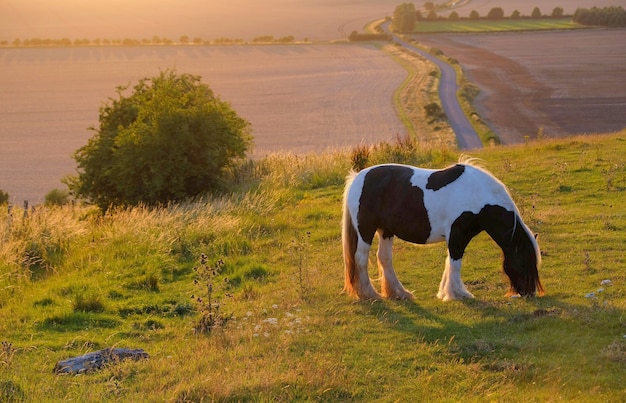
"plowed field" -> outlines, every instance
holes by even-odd
[[[477,99],[476,106],[480,114],[505,143],[523,142],[526,135],[532,139],[539,134],[548,137],[561,137],[577,134],[610,132],[620,130],[626,126],[626,49],[623,39],[626,35],[626,30],[589,30],[488,34],[442,34],[417,37],[422,44],[443,50],[446,55],[456,59],[460,62],[469,79],[481,89],[481,94]]]
[[[59,181],[63,176],[74,172],[75,164],[70,154],[87,142],[92,133],[86,127],[98,125],[98,108],[110,97],[114,97],[116,86],[136,83],[138,79],[158,74],[160,69],[174,67],[179,72],[198,74],[224,100],[229,101],[238,114],[250,121],[255,139],[255,155],[284,150],[301,153],[392,139],[407,132],[398,119],[392,103],[393,93],[407,76],[407,72],[389,56],[373,45],[337,45],[276,46],[93,48],[9,49],[0,50],[0,174],[0,189],[9,192],[12,201],[19,203],[25,199],[38,203],[49,190],[63,187]]]

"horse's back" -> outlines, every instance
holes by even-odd
[[[388,236],[395,235],[401,238],[416,243],[431,243],[445,240],[448,236],[452,223],[464,212],[477,214],[487,205],[498,205],[510,210],[517,210],[503,184],[487,171],[470,164],[460,163],[444,169],[436,170],[398,164],[383,164],[367,168],[356,174],[346,190],[347,204],[355,221],[367,229],[368,235],[377,229],[383,229]]]

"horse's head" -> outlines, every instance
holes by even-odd
[[[503,269],[510,281],[510,289],[507,295],[510,296],[518,294],[523,297],[533,297],[536,295],[543,295],[544,290],[539,279],[538,271],[541,261],[540,252],[534,236],[532,236],[523,224],[519,222],[512,239],[511,245],[507,248],[503,248],[504,254]]]

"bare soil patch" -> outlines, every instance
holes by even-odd
[[[505,144],[523,142],[526,136],[533,138],[540,133],[547,137],[561,137],[579,134],[612,132],[626,128],[626,68],[626,47],[622,44],[626,30],[578,30],[574,31],[486,34],[441,34],[415,37],[424,45],[441,49],[448,56],[459,60],[468,78],[480,88],[481,93],[474,103],[477,111]]]

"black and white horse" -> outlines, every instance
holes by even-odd
[[[407,165],[391,164],[373,166],[348,176],[344,194],[343,209],[342,238],[345,267],[345,292],[361,299],[377,299],[381,297],[399,299],[412,299],[412,293],[404,288],[395,273],[392,263],[392,244],[394,236],[419,245],[446,241],[448,252],[445,268],[437,296],[444,301],[469,297],[473,297],[462,282],[460,273],[463,254],[470,240],[485,230],[503,251],[503,269],[510,282],[509,295],[532,296],[544,294],[537,272],[541,262],[540,251],[534,235],[522,220],[518,210],[505,186],[490,173],[467,160],[442,170],[423,169]],[[379,238],[377,258],[381,284],[380,295],[373,287],[367,271],[369,253],[375,233]]]

